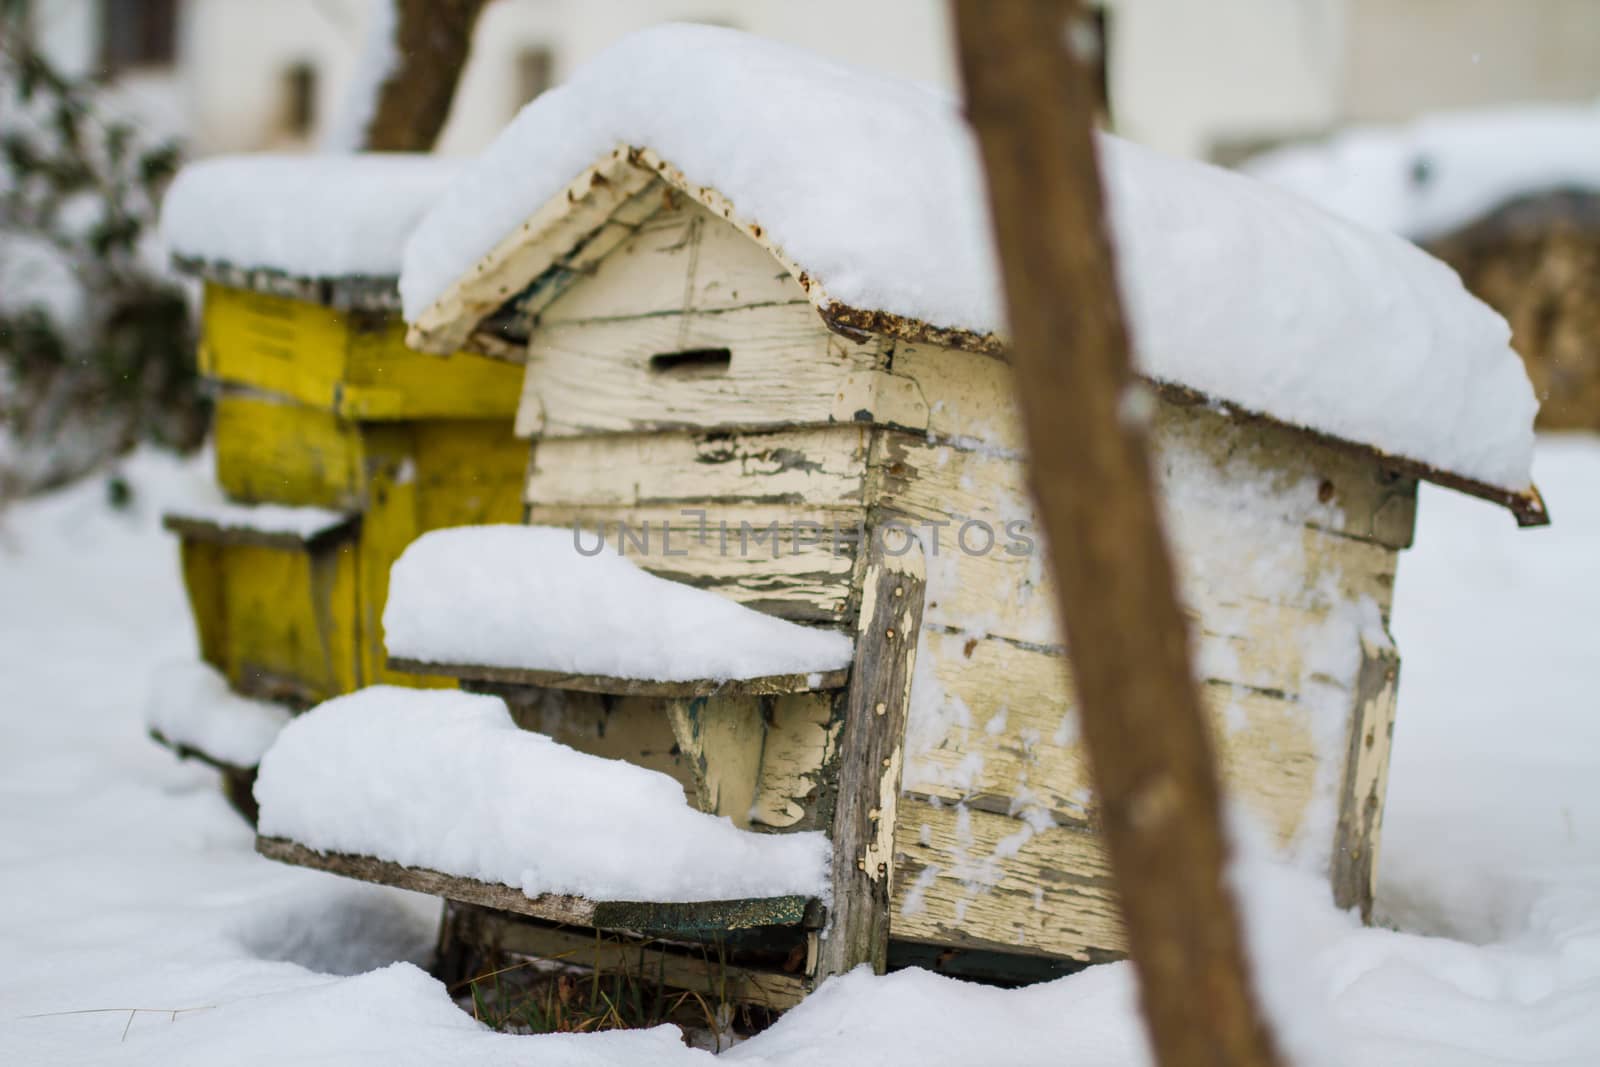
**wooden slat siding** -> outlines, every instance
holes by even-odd
[[[203,656],[225,674],[234,689],[247,695],[306,706],[361,686],[356,550],[350,542],[338,542],[311,551],[301,544],[292,549],[255,544],[200,542],[185,538],[182,549],[185,581],[195,615]]]
[[[1397,551],[1384,545],[1290,522],[1239,514],[1210,502],[1185,500],[1171,510],[1185,597],[1202,633],[1230,646],[1239,673],[1218,679],[1291,692],[1298,690],[1302,657],[1299,635],[1327,616],[1330,589],[1342,597],[1371,596],[1386,618],[1392,601]],[[930,624],[1002,637],[1029,645],[1059,645],[1049,587],[1037,546],[1028,554],[1007,535],[1006,523],[1022,517],[1029,536],[1036,537],[1022,463],[1012,458],[926,445],[892,432],[885,434],[892,443],[874,461],[882,514],[915,524],[930,520],[950,522],[939,534],[939,556],[928,559],[934,592],[927,611]],[[978,554],[962,551],[958,538],[962,522],[978,520],[996,535],[993,549]],[[988,539],[983,527],[974,527],[968,543],[980,551]],[[1280,586],[1286,577],[1297,583],[1286,597]],[[1302,567],[1299,579],[1284,568]]]
[[[1126,950],[1110,869],[1098,836],[1079,827],[1055,826],[1034,834],[1019,820],[979,810],[965,810],[913,797],[903,797],[897,814],[896,859],[890,935],[897,940],[926,941],[955,947],[986,948],[1024,954],[1061,956],[1084,962],[1103,962]]]
[[[905,733],[925,592],[921,549],[915,540],[889,545],[875,538],[868,553],[857,632],[856,658],[839,747],[837,795],[832,828],[831,872],[833,921],[821,938],[816,974],[819,980],[869,962],[880,975],[886,971],[890,920],[889,911],[895,864],[895,840]]]
[[[1313,518],[1310,525],[1397,548],[1408,547],[1412,541],[1415,511],[1415,478],[1394,475],[1378,460],[1333,448],[1287,426],[1233,419],[1211,408],[1156,400],[1151,440],[1158,457],[1169,450],[1198,449],[1221,460],[1254,468],[1284,485],[1308,482],[1322,490],[1328,504],[1344,513],[1332,522]],[[982,450],[1016,458],[1023,450],[1014,405],[1013,371],[1003,360],[931,346],[904,344],[894,347],[890,360],[893,375],[913,383],[929,409],[925,440],[904,439],[923,448],[910,450],[903,460],[911,469],[924,470],[930,453],[934,460],[944,454],[940,445],[953,445],[957,451]]]
[[[1400,659],[1392,643],[1362,637],[1362,663],[1355,686],[1356,705],[1349,732],[1350,742],[1341,789],[1339,815],[1332,856],[1332,880],[1335,904],[1342,909],[1358,908],[1364,922],[1370,920],[1375,891],[1382,818],[1394,724]]]
[[[796,280],[766,251],[725,220],[659,182],[653,189],[660,209],[592,267],[585,284],[574,287],[546,305],[540,314],[541,325],[638,317],[687,311],[710,312],[776,304],[797,304],[810,308],[807,296]]]
[[[391,656],[390,666],[399,670],[448,675],[460,679],[499,685],[530,686],[551,689],[619,696],[643,696],[669,698],[752,695],[771,695],[814,692],[842,687],[848,672],[843,670],[805,674],[778,675],[747,679],[666,681],[586,675],[475,664],[446,664]]]
[[[354,418],[508,417],[515,411],[521,383],[520,368],[471,354],[457,353],[442,359],[407,350],[398,318],[370,313],[350,312],[265,294],[207,285],[202,312],[199,368],[208,378],[264,391]]]
[[[1087,828],[1094,820],[1088,759],[1077,736],[1070,662],[1058,654],[1023,648],[1004,641],[925,631],[923,654],[930,658],[931,676],[949,701],[960,701],[970,712],[970,725],[953,725],[930,751],[908,753],[903,780],[905,792],[974,806],[1003,814],[1022,807],[1039,807],[1060,822]],[[1202,696],[1214,720],[1219,762],[1233,794],[1269,826],[1280,842],[1287,842],[1299,831],[1316,783],[1319,756],[1308,728],[1308,709],[1282,697],[1212,682],[1202,687]]]
[[[619,523],[626,521],[636,539],[644,536],[642,522],[650,521],[648,551],[641,550],[636,541],[623,540],[623,555],[657,576],[718,593],[754,609],[792,621],[838,627],[848,626],[855,547],[841,538],[836,552],[830,533],[813,541],[814,527],[802,526],[799,539],[793,534],[796,517],[829,529],[837,517],[845,534],[854,534],[854,516],[814,512],[796,514],[793,508],[739,509],[722,514],[710,509],[706,535],[702,541],[698,518],[670,528],[663,539],[661,523],[677,515],[677,506],[649,511],[624,507],[574,509],[532,506],[527,509],[528,523],[568,528],[581,525],[580,544],[587,551],[596,546],[598,525],[604,522],[609,546],[617,550]],[[718,523],[725,518],[729,524],[726,545],[720,535]],[[775,541],[768,531],[775,521],[780,531]],[[741,522],[749,522],[749,534],[741,536]]]
[[[699,993],[715,1001],[755,1004],[780,1012],[800,1003],[811,987],[804,977],[732,964],[714,957],[633,940],[599,940],[590,932],[544,926],[484,909],[461,906],[455,916],[454,936],[464,943],[489,951],[498,951],[607,972],[620,970],[662,982],[672,988]]]
[[[745,308],[719,313],[656,315],[628,319],[540,326],[530,342],[527,373],[516,425],[520,436],[556,437],[657,430],[731,430],[867,421],[856,416],[871,409],[877,384],[871,374],[884,369],[881,347],[875,342],[853,343],[826,332],[810,307],[795,304]],[[683,374],[651,368],[651,356],[695,349],[728,349],[731,357],[726,372],[716,376]]]
[[[819,928],[824,917],[816,900],[793,896],[680,903],[662,902],[598,901],[576,896],[549,894],[531,897],[510,886],[459,877],[425,868],[410,867],[368,856],[317,851],[285,838],[256,836],[256,851],[265,857],[282,862],[544,920],[599,929],[647,932],[658,936],[674,933],[700,936],[735,930],[777,926]]]
[[[258,818],[258,808],[253,795],[253,787],[257,774],[256,766],[243,767],[218,758],[192,745],[167,738],[161,731],[153,728],[148,731],[149,737],[156,743],[170,750],[181,760],[194,760],[219,771],[223,793],[230,805],[253,827]]]
[[[224,387],[214,406],[214,432],[217,480],[228,497],[236,501],[359,510],[365,503],[362,438],[357,425],[327,410],[236,387]]]
[[[839,425],[763,433],[688,433],[624,434],[539,440],[533,450],[525,498],[533,505],[608,506],[622,505],[783,504],[812,507],[863,506],[869,427]]]

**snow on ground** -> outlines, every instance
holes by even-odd
[[[580,752],[515,724],[501,698],[453,691],[376,686],[326,702],[289,724],[265,756],[255,788],[262,834],[287,838],[321,851],[354,853],[518,888],[528,895],[571,894],[598,900],[676,901],[721,900],[789,895],[826,896],[829,847],[823,833],[764,834],[736,829],[730,820],[691,809],[678,782],[661,772]]]
[[[239,768],[254,768],[289,720],[290,714],[282,705],[241,696],[231,692],[225,677],[210,665],[192,658],[168,663],[153,673],[145,714],[146,725],[174,745],[183,745]]]
[[[669,25],[632,34],[584,66],[569,82],[536,98],[430,207],[406,245],[400,287],[406,318],[412,321],[584,170],[620,144],[652,148],[695,183],[716,189],[812,280],[812,296],[823,300],[982,333],[1003,332],[1004,316],[980,158],[958,101],[929,87],[862,70],[786,45],[718,27]],[[1403,240],[1338,219],[1295,196],[1226,170],[1172,158],[1106,134],[1099,142],[1119,268],[1140,370],[1148,376],[1200,390],[1213,398],[1517,491],[1527,488],[1536,403],[1504,319],[1467,293],[1454,272]]]
[[[648,574],[595,533],[560,527],[496,525],[445,529],[427,533],[408,546],[393,567],[383,623],[388,653],[438,664],[466,664],[669,681],[748,679],[774,675],[823,673],[850,666],[854,643],[842,634],[772,618],[717,594]],[[664,539],[659,546],[667,556],[687,552],[683,544],[674,553]],[[666,533],[643,528],[645,540]]]
[[[1600,103],[1517,105],[1431,114],[1404,125],[1351,127],[1321,142],[1286,146],[1253,159],[1242,168],[1248,174],[1301,195],[1335,213],[1368,226],[1423,240],[1463,227],[1517,197],[1562,189],[1600,190],[1600,107]]]
[[[139,703],[158,663],[193,653],[173,543],[157,529],[160,508],[209,472],[144,455],[128,463],[134,510],[113,514],[95,481],[0,513],[0,1064],[44,1064],[520,1064],[712,1064],[710,1055],[681,1048],[671,1030],[571,1038],[502,1036],[479,1028],[416,966],[432,935],[435,903],[261,860],[206,769],[178,763],[143,737]],[[1418,546],[1402,560],[1396,630],[1405,657],[1379,909],[1410,932],[1362,928],[1330,907],[1319,884],[1282,870],[1241,869],[1260,928],[1273,930],[1273,1002],[1296,1013],[1295,1044],[1309,1062],[1439,1067],[1596,1063],[1600,1053],[1600,722],[1593,596],[1600,580],[1600,439],[1546,439],[1536,471],[1558,523],[1547,530],[1518,532],[1500,509],[1425,487]],[[858,973],[830,983],[767,1032],[725,1054],[734,1062],[771,1065],[1144,1064],[1129,967],[1110,964],[1034,989],[998,992],[911,970],[881,979]]]

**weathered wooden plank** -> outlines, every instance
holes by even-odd
[[[1340,795],[1340,806],[1332,859],[1332,881],[1335,904],[1343,909],[1358,908],[1364,922],[1370,920],[1376,885],[1377,862],[1397,696],[1399,657],[1392,643],[1362,636],[1362,663],[1355,686],[1355,706],[1349,729],[1349,746]]]
[[[646,696],[676,698],[747,695],[765,695],[811,692],[843,687],[849,672],[844,670],[805,674],[778,675],[746,679],[669,681],[623,678],[468,664],[442,664],[391,656],[389,662],[393,669],[417,673],[443,675],[472,681],[624,696]]]
[[[779,829],[810,829],[826,827],[832,814],[831,795],[825,787],[825,769],[835,758],[843,722],[837,694],[794,694],[771,698],[766,705],[766,732],[754,803],[749,815],[751,824]]]
[[[1298,691],[1304,672],[1303,635],[1322,623],[1334,605],[1365,596],[1386,616],[1391,605],[1397,551],[1384,545],[1233,507],[1225,484],[1218,499],[1203,493],[1172,498],[1169,513],[1184,598],[1200,634],[1210,635],[1200,663],[1208,677],[1290,693]],[[1058,646],[1060,638],[1021,464],[1013,458],[931,446],[889,432],[890,446],[874,456],[883,513],[915,526],[937,521],[948,525],[919,531],[938,553],[929,555],[930,597],[928,620],[935,625],[1037,645]]]
[[[721,311],[742,307],[792,302],[810,308],[805,292],[778,260],[731,224],[667,186],[659,185],[656,194],[662,207],[593,265],[583,285],[576,285],[541,310],[541,325],[691,311]]]
[[[313,548],[297,543],[291,548],[253,543],[197,541],[185,535],[183,542],[184,572],[205,658],[226,675],[232,688],[247,695],[306,706],[359,687],[361,683],[359,614],[357,600],[357,551],[353,542],[336,540]]]
[[[696,806],[699,810],[728,817],[740,828],[748,828],[756,800],[765,739],[765,725],[760,700],[747,697],[720,696],[669,699],[665,710],[680,751],[692,770],[696,787]]]
[[[542,326],[531,339],[524,391],[517,419],[518,435],[556,437],[656,430],[721,430],[814,425],[858,421],[859,399],[842,388],[849,377],[881,370],[883,358],[877,342],[853,343],[828,332],[808,305],[789,304],[709,312]],[[682,363],[654,358],[689,352],[727,352],[725,364]]]
[[[217,481],[230,499],[248,503],[269,503],[357,510],[364,506],[363,445],[359,426],[324,408],[314,407],[264,393],[225,387],[215,403],[214,418]]]
[[[886,970],[890,922],[889,909],[895,862],[896,809],[899,802],[905,728],[922,617],[925,585],[920,547],[912,540],[908,551],[876,542],[867,560],[858,625],[856,659],[839,748],[838,790],[832,830],[831,878],[834,916],[819,945],[818,979],[843,973],[866,961],[880,974]]]
[[[212,285],[206,287],[201,323],[200,368],[207,377],[275,394],[353,418],[509,417],[515,410],[521,386],[521,368],[468,353],[456,353],[439,360],[405,348],[402,326],[396,316],[341,310],[276,296]]]
[[[1087,756],[1078,737],[1071,663],[1056,652],[1021,647],[1002,640],[925,630],[921,655],[926,658],[919,684],[938,687],[931,693],[918,689],[916,707],[924,713],[930,704],[946,710],[944,719],[912,718],[903,784],[905,792],[1000,813],[1043,813],[1058,822],[1086,828],[1096,819]],[[1318,783],[1319,753],[1310,731],[1310,709],[1281,696],[1212,682],[1202,687],[1202,698],[1212,718],[1220,768],[1232,795],[1265,822],[1280,842],[1287,843],[1300,832]]]
[[[1263,481],[1281,491],[1306,486],[1314,498],[1307,502],[1304,491],[1283,493],[1291,507],[1276,514],[1287,522],[1312,526],[1398,548],[1411,545],[1415,513],[1415,478],[1397,475],[1377,458],[1330,446],[1288,426],[1231,417],[1211,407],[1168,402],[1151,389],[1151,443],[1159,473],[1166,484],[1201,456],[1211,456],[1219,474],[1211,480],[1238,483],[1247,479]],[[909,477],[949,465],[953,452],[975,451],[999,458],[1017,458],[1022,450],[1011,367],[1003,361],[982,355],[923,345],[900,344],[891,356],[892,375],[912,383],[928,408],[925,439],[891,439],[891,446],[921,445],[902,453],[892,446],[889,461],[906,465]],[[1279,502],[1259,498],[1254,510],[1257,517],[1272,515]]]
[[[781,504],[822,508],[834,505],[861,507],[864,497],[869,427],[840,425],[757,434],[718,432],[614,435],[540,439],[533,449],[526,489],[526,500],[534,506],[765,505]],[[689,516],[677,516],[678,524],[688,523]]]
[[[656,181],[655,175],[631,164],[626,146],[620,146],[570,182],[565,191],[542,206],[479,261],[473,270],[455,282],[421,314],[407,336],[408,345],[420,351],[446,354],[462,345],[482,320],[581,245],[639,193]]]
[[[453,932],[462,942],[487,950],[503,952],[607,972],[622,970],[676,989],[698,992],[717,1000],[755,1004],[782,1011],[802,1001],[811,985],[803,976],[748,967],[700,954],[636,940],[599,939],[587,932],[545,926],[484,909],[463,907],[454,917]]]
[[[1097,835],[1078,826],[1043,826],[1039,829],[1003,815],[905,797],[900,801],[895,838],[896,861],[891,929],[893,938],[1024,954],[1055,955],[1086,962],[1103,962],[1125,951],[1126,944],[1115,897],[1113,876]]]
[[[578,896],[551,894],[530,897],[513,887],[454,876],[425,868],[410,867],[368,856],[316,851],[291,840],[257,835],[256,851],[269,859],[526,916],[564,924],[664,935],[672,933],[699,935],[769,926],[819,927],[825,917],[815,899],[797,896],[693,902],[597,901]]]
[[[842,625],[851,599],[857,546],[852,541],[860,511],[826,511],[769,504],[753,508],[705,505],[706,518],[684,517],[680,506],[575,508],[531,504],[526,511],[529,524],[571,528],[580,552],[598,552],[601,540],[649,572],[668,579],[718,593],[754,609],[793,621]]]

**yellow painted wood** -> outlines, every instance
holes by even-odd
[[[253,544],[203,542],[186,538],[183,545],[184,574],[199,633],[202,655],[222,671],[236,690],[250,695],[308,705],[360,687],[362,680],[360,661],[361,630],[357,605],[357,548],[351,540],[315,548],[290,549]]]
[[[465,352],[437,358],[406,349],[402,325],[394,317],[349,312],[286,298],[210,284],[206,285],[201,324],[200,369],[207,377],[283,396],[351,418],[392,419],[439,417],[508,417],[515,412],[522,379],[521,368]]]
[[[366,495],[365,462],[361,427],[331,411],[261,393],[226,390],[216,400],[214,428],[217,479],[231,500],[360,510]]]
[[[360,538],[360,607],[364,631],[363,668],[370,683],[448,686],[452,680],[395,671],[388,667],[382,624],[391,567],[408,545],[426,531],[453,526],[519,522],[522,515],[521,493],[527,446],[512,436],[508,420],[429,420],[415,422],[364,424],[362,431],[366,459],[367,499]]]

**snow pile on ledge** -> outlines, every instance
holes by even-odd
[[[266,269],[301,278],[369,277],[392,278],[399,274],[405,239],[425,210],[461,168],[458,161],[422,155],[372,154],[349,156],[241,156],[212,159],[188,165],[181,171],[162,203],[161,234],[171,254],[246,269]]]
[[[1424,240],[1467,225],[1511,200],[1527,195],[1566,189],[1600,190],[1600,104],[1515,106],[1428,115],[1406,125],[1353,127],[1319,143],[1286,147],[1253,159],[1243,168],[1248,174],[1306,197],[1333,212],[1366,225]]]
[[[413,321],[458,278],[587,167],[620,143],[651,147],[696,183],[714,187],[820,284],[831,301],[980,333],[1003,330],[1003,310],[979,155],[957,101],[935,90],[858,69],[781,44],[714,27],[675,25],[635,33],[596,58],[566,84],[532,101],[425,216],[407,243],[400,287],[406,317]],[[1190,387],[1225,402],[1520,492],[1529,485],[1536,401],[1501,317],[1469,295],[1451,270],[1393,235],[1367,232],[1263,183],[1203,164],[1171,159],[1107,135],[1100,141],[1123,286],[1143,373]]]
[[[187,746],[211,758],[243,769],[255,766],[291,717],[286,708],[272,703],[245,698],[232,692],[223,676],[208,664],[193,661],[168,664],[154,672],[144,714],[147,728],[157,731],[172,744]]]
[[[260,831],[323,851],[353,853],[519,888],[528,895],[573,894],[597,900],[694,901],[789,895],[821,896],[825,891],[828,842],[822,833],[764,834],[738,830],[727,820],[690,809],[680,785],[668,776],[620,761],[582,754],[542,735],[517,728],[500,699],[453,691],[374,687],[329,701],[291,722],[262,761],[254,794],[260,805]]]
[[[427,533],[409,546],[393,566],[383,624],[390,655],[443,664],[466,664],[661,681],[723,680],[832,671],[848,667],[854,643],[844,635],[769,617],[716,594],[650,575],[609,547],[592,544],[593,535],[566,528],[504,525],[454,528]]]
[[[279,534],[310,540],[349,522],[351,517],[346,513],[318,507],[269,504],[242,504],[223,500],[218,493],[216,499],[198,498],[175,507],[168,512],[171,518],[213,525],[219,529],[268,535]]]

